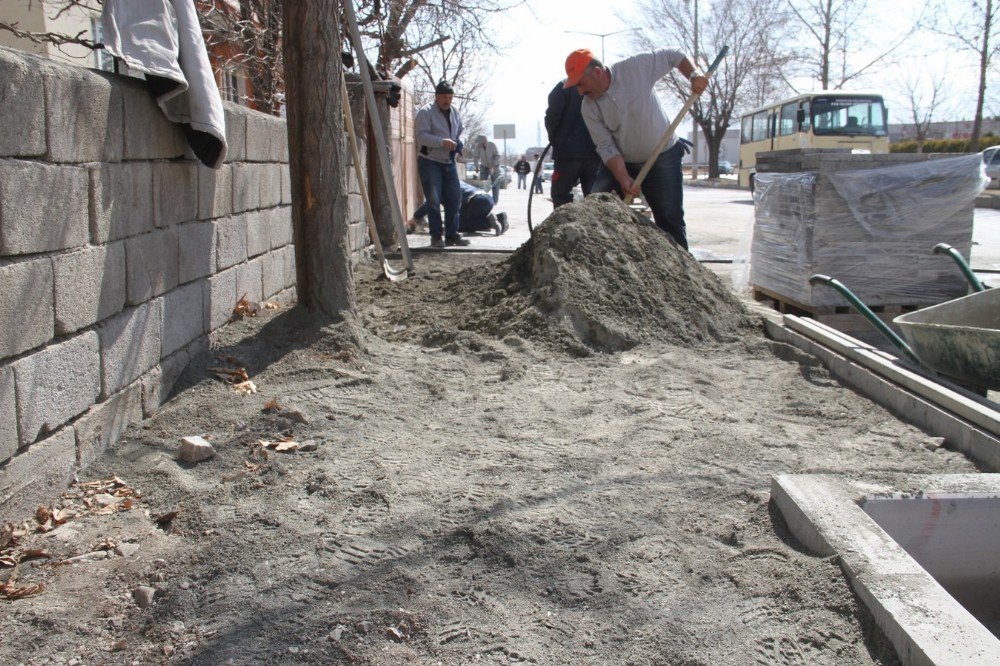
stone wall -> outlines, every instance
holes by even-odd
[[[295,275],[285,121],[227,103],[228,158],[221,170],[208,169],[192,158],[180,129],[166,120],[141,81],[61,64],[0,47],[0,247],[0,522],[23,516],[61,492],[76,470],[87,466],[133,422],[153,412],[166,397],[193,353],[206,347],[209,334],[228,322],[238,298],[293,300]],[[351,238],[355,250],[368,244],[366,232]],[[360,217],[353,228],[365,227]]]

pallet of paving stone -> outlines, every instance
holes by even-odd
[[[817,306],[791,300],[764,287],[752,284],[752,296],[757,302],[765,303],[778,312],[784,314],[805,317],[824,324],[843,332],[866,332],[875,330],[870,321],[847,304]],[[935,303],[923,303],[891,304],[869,305],[869,307],[880,320],[894,328],[892,321],[896,316],[926,307]]]
[[[828,286],[809,284],[809,277],[815,273],[831,275],[847,285],[865,304],[888,307],[932,305],[965,295],[969,287],[958,268],[947,258],[933,254],[933,246],[944,241],[968,258],[970,252],[975,197],[982,184],[980,166],[973,156],[931,161],[927,156],[855,155],[826,151],[780,151],[764,154],[757,167],[794,170],[787,173],[775,171],[758,172],[755,199],[755,225],[751,248],[750,280],[754,287],[777,295],[783,302],[804,304],[806,311],[845,305],[842,297]],[[898,156],[903,165],[884,166]],[[852,161],[865,168],[849,170]]]

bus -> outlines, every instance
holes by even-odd
[[[820,91],[800,95],[755,109],[741,117],[741,142],[738,172],[740,185],[753,190],[753,180],[756,169],[756,153],[798,148],[847,148],[856,152],[887,153],[889,149],[886,109],[881,95],[856,92],[834,91]]]

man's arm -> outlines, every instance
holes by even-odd
[[[701,94],[708,87],[708,79],[699,71],[692,64],[685,56],[677,66],[678,71],[688,79],[691,83],[692,92],[696,94]]]

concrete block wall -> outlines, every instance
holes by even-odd
[[[57,63],[0,47],[0,251],[0,523],[22,518],[59,495],[74,472],[92,462],[132,423],[158,409],[194,353],[206,346],[209,333],[228,322],[238,298],[293,300],[295,275],[285,121],[227,103],[228,158],[221,170],[204,168],[188,151],[181,130],[166,120],[141,81]]]

